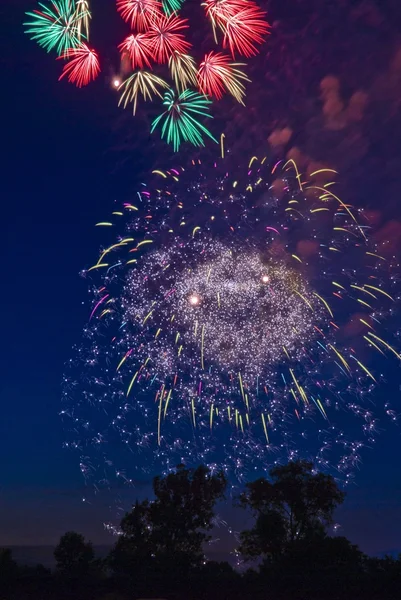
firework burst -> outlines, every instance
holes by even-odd
[[[401,357],[383,322],[391,315],[398,299],[392,291],[398,266],[390,254],[383,256],[368,238],[369,223],[362,213],[343,203],[333,190],[330,169],[315,172],[308,183],[292,161],[271,167],[254,157],[242,175],[236,164],[233,178],[223,160],[208,168],[199,159],[184,167],[155,171],[156,183],[139,188],[137,205],[126,203],[112,218],[127,223],[120,237],[102,250],[97,262],[88,269],[92,305],[84,339],[64,378],[64,417],[71,425],[71,446],[78,449],[84,472],[98,480],[127,482],[134,474],[132,452],[136,453],[138,469],[168,469],[179,461],[204,463],[232,471],[240,478],[249,471],[265,472],[274,461],[306,457],[348,479],[360,459],[361,447],[374,441],[377,422],[370,394],[380,381],[380,360],[401,361]],[[382,412],[395,420],[393,409],[386,403]],[[360,423],[361,436],[355,436],[355,424]]]
[[[49,6],[39,3],[41,10],[37,10],[26,14],[34,19],[24,24],[27,28],[26,32],[41,46],[49,52],[54,49],[60,55],[64,54],[69,48],[73,48],[78,46],[80,42],[80,25],[86,16],[84,12],[76,13],[75,0],[52,0]]]
[[[177,12],[181,9],[182,5],[184,2],[184,0],[162,0],[162,3],[163,9],[166,15],[170,16],[172,13]]]
[[[69,60],[63,69],[63,71],[60,80],[67,76],[70,83],[74,83],[78,87],[82,87],[87,85],[99,75],[100,69],[99,60],[97,54],[94,50],[89,48],[86,44],[82,43],[79,47],[67,50],[62,58]]]
[[[198,75],[198,83],[200,88],[203,93],[209,96],[213,96],[220,100],[226,90],[240,103],[244,105],[245,87],[241,81],[250,81],[248,77],[238,68],[245,65],[242,63],[234,63],[230,62],[230,58],[221,53],[209,52],[200,64]]]
[[[169,65],[171,76],[179,93],[183,92],[188,88],[197,86],[197,69],[195,61],[190,55],[179,53],[181,52],[174,51],[169,60]]]
[[[222,27],[223,23],[231,16],[235,15],[240,10],[248,7],[251,3],[246,0],[206,0],[201,4],[204,6],[207,17],[210,19],[214,28],[217,26]]]
[[[151,61],[155,61],[156,57],[154,53],[152,41],[148,33],[140,33],[136,34],[132,34],[126,38],[122,44],[119,47],[122,56],[128,55],[133,69],[139,68],[143,69],[146,67],[151,68]]]
[[[153,22],[161,16],[161,3],[156,0],[117,0],[117,9],[125,21],[130,23],[131,27],[140,31],[147,31],[152,26]]]
[[[187,20],[180,18],[173,13],[169,16],[161,16],[152,23],[149,32],[150,37],[154,47],[156,59],[159,63],[167,63],[174,52],[178,52],[184,54],[188,51],[191,45],[185,38],[181,32],[188,28]]]
[[[132,100],[135,115],[139,94],[148,99],[158,95],[161,99],[160,88],[174,87],[173,100],[165,95],[164,104],[169,109],[153,123],[152,132],[158,122],[163,121],[162,138],[171,141],[177,151],[182,141],[188,141],[196,146],[203,145],[204,136],[215,140],[207,128],[198,121],[199,116],[210,117],[209,111],[211,98],[221,99],[223,92],[228,92],[244,106],[245,87],[243,83],[250,81],[241,69],[242,63],[232,62],[220,52],[210,52],[206,54],[198,70],[196,60],[188,53],[192,45],[184,35],[190,26],[188,19],[181,18],[178,12],[185,0],[116,0],[115,6],[122,19],[129,23],[133,31],[118,46],[121,56],[120,67],[116,69],[110,87],[116,90],[124,88],[119,104],[125,106]],[[59,80],[65,77],[79,87],[85,86],[96,78],[100,72],[98,52],[88,46],[92,17],[90,0],[50,0],[47,4],[39,3],[39,9],[26,14],[32,19],[25,24],[27,33],[48,51],[56,50],[59,56],[69,61],[64,67]],[[233,57],[237,53],[249,56],[256,53],[256,46],[262,42],[269,26],[264,20],[264,14],[252,0],[206,0],[203,5],[212,25],[217,44],[216,28],[223,32],[222,47],[229,48]],[[166,82],[158,74],[168,64],[171,83]],[[157,72],[153,77],[148,71],[153,69]],[[121,84],[132,68],[133,73]]]
[[[87,0],[76,0],[76,6],[75,17],[77,22],[77,26],[78,34],[79,39],[83,38],[89,41],[91,12],[90,14],[89,1]]]
[[[265,13],[259,9],[256,5],[250,5],[230,15],[221,22],[221,27],[224,33],[223,48],[229,48],[233,57],[237,53],[246,57],[250,57],[258,53],[257,45],[262,44],[268,31],[268,25],[264,18]]]
[[[119,89],[123,89],[124,90],[120,98],[119,105],[123,104],[125,109],[129,103],[133,103],[133,114],[136,113],[138,97],[141,94],[144,100],[152,100],[154,96],[162,97],[160,89],[168,88],[168,84],[161,78],[149,72],[138,70],[125,81],[121,85]]]
[[[152,124],[152,132],[161,124],[161,137],[166,139],[167,143],[172,144],[175,151],[178,151],[181,143],[186,141],[191,143],[196,146],[204,146],[203,136],[205,135],[217,142],[207,128],[198,121],[199,117],[212,118],[208,112],[208,108],[211,103],[205,96],[190,90],[186,90],[177,96],[173,90],[169,90],[165,93],[163,103],[167,110],[157,117]]]

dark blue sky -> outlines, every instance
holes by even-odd
[[[0,545],[30,545],[53,544],[66,529],[78,529],[98,543],[109,539],[102,529],[103,503],[90,507],[81,503],[83,482],[75,458],[62,449],[63,433],[58,414],[60,407],[60,383],[64,361],[69,358],[71,346],[78,339],[86,317],[86,285],[77,273],[90,261],[102,240],[92,225],[109,213],[112,203],[131,188],[137,171],[144,168],[143,145],[148,156],[156,153],[145,135],[134,129],[141,124],[128,120],[130,139],[138,137],[138,143],[128,145],[126,166],[121,174],[115,170],[115,156],[110,150],[116,143],[116,126],[119,116],[113,95],[104,78],[88,90],[78,91],[65,83],[57,84],[58,65],[22,33],[23,12],[32,7],[33,1],[12,0],[2,3],[5,15],[1,17],[5,39],[1,54],[3,93],[1,220],[2,245],[0,310],[2,347],[0,369],[1,416],[0,427]],[[345,535],[371,553],[401,548],[401,493],[400,430],[395,426],[383,431],[374,450],[365,450],[363,463],[338,519]],[[388,390],[383,386],[378,402],[385,401]]]

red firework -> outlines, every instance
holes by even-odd
[[[117,0],[117,9],[120,13],[122,18],[127,22],[131,22],[131,27],[140,31],[147,31],[154,21],[161,16],[162,6],[158,0]]]
[[[118,46],[123,57],[126,53],[129,56],[133,69],[139,68],[144,70],[145,66],[151,68],[151,60],[155,61],[156,58],[151,37],[148,33],[140,33],[136,34],[133,34],[127,37],[122,44]]]
[[[63,71],[59,79],[60,80],[66,76],[68,76],[68,81],[80,88],[87,85],[97,77],[100,72],[100,68],[98,56],[96,52],[88,47],[84,42],[77,48],[68,49],[60,58],[69,60],[69,62],[64,66]]]
[[[245,92],[243,81],[250,81],[246,75],[238,67],[245,66],[241,63],[232,63],[230,57],[220,53],[211,52],[206,54],[204,59],[200,64],[199,70],[197,75],[198,85],[201,92],[209,96],[213,96],[220,101],[224,92],[227,91],[233,95],[240,103],[244,104],[243,99]]]
[[[205,8],[206,15],[211,19],[212,23],[220,25],[220,23],[229,17],[234,15],[243,8],[247,8],[250,4],[255,5],[251,2],[246,0],[205,0],[202,4]]]
[[[153,48],[156,58],[159,63],[167,63],[174,52],[178,52],[183,54],[187,53],[191,45],[185,38],[183,34],[178,32],[188,28],[187,19],[181,19],[173,13],[169,16],[162,16],[153,22],[149,31],[149,34],[152,40]]]
[[[222,25],[222,29],[224,33],[223,48],[229,47],[233,58],[236,52],[247,57],[257,54],[257,49],[255,44],[260,44],[264,42],[264,37],[268,32],[269,26],[264,17],[266,13],[257,6],[247,2],[247,7],[240,10],[224,19],[224,23]]]
[[[230,57],[224,55],[220,53],[209,52],[211,53],[206,54],[204,59],[200,64],[197,78],[200,91],[209,96],[213,96],[219,100],[221,99],[225,90],[225,86],[224,85],[227,74],[230,69]]]

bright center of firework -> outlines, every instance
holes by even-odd
[[[118,78],[115,78],[113,81],[113,87],[117,89],[120,86],[121,82]]]
[[[175,362],[188,361],[188,367],[198,362],[205,370],[214,365],[220,369],[239,371],[252,377],[271,369],[272,365],[281,363],[289,355],[295,360],[299,359],[305,346],[315,335],[314,325],[322,317],[312,292],[303,277],[283,261],[268,261],[268,275],[265,262],[256,248],[231,248],[219,242],[199,243],[191,242],[184,245],[150,253],[143,261],[141,269],[132,271],[127,286],[126,311],[128,319],[137,323],[145,337],[155,341],[149,354],[159,373],[176,369]]]

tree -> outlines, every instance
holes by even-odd
[[[327,528],[333,521],[333,513],[336,507],[343,502],[344,496],[332,476],[314,472],[312,463],[304,461],[296,461],[284,466],[273,467],[270,471],[270,481],[263,477],[246,485],[246,490],[240,497],[240,506],[251,509],[255,519],[254,527],[241,533],[240,551],[246,558],[267,557],[274,559],[289,551],[296,542],[323,536]]]
[[[108,562],[113,571],[118,574],[129,574],[141,570],[142,567],[147,565],[152,558],[152,547],[151,536],[152,526],[150,520],[149,502],[146,500],[141,503],[137,501],[130,512],[125,515],[121,522],[121,527],[122,533],[110,554]]]
[[[166,572],[177,578],[184,575],[190,568],[200,564],[203,558],[203,544],[209,539],[208,532],[213,527],[214,506],[219,499],[223,498],[227,482],[223,473],[212,474],[208,468],[201,466],[195,469],[189,469],[180,464],[176,470],[164,477],[155,477],[153,481],[153,491],[156,498],[152,501],[136,502],[131,511],[122,519],[121,528],[123,533],[112,552],[110,564],[115,572],[133,573],[151,567],[154,582],[158,572]]]
[[[309,600],[334,599],[345,598],[368,597],[365,593],[360,596],[360,592],[366,589],[365,557],[361,551],[344,537],[333,537],[323,534],[310,539],[305,538],[295,541],[287,552],[274,561],[267,559],[261,563],[256,581],[262,589],[268,585],[273,598],[304,598]]]
[[[219,600],[232,600],[236,598],[242,597],[241,590],[242,579],[240,574],[227,562],[219,562],[211,560],[207,561],[192,573],[190,585],[191,593],[190,597],[200,599],[214,600],[216,597]]]
[[[60,539],[59,544],[55,547],[54,555],[59,573],[66,576],[75,578],[87,576],[94,571],[99,564],[95,559],[93,548],[91,542],[86,542],[84,536],[75,532],[71,531],[65,533]]]
[[[7,548],[0,548],[0,587],[6,586],[13,581],[16,577],[18,573],[18,567],[17,563],[13,559],[11,550]]]
[[[209,537],[206,532],[211,530],[215,504],[218,500],[223,498],[227,482],[223,472],[213,475],[207,467],[200,466],[196,469],[187,469],[183,465],[179,465],[174,473],[170,473],[165,477],[155,477],[153,484],[153,489],[157,500],[150,504],[150,514],[153,527],[153,539],[159,552],[171,553],[178,552],[184,554],[191,555],[195,560],[203,557],[202,545]]]

